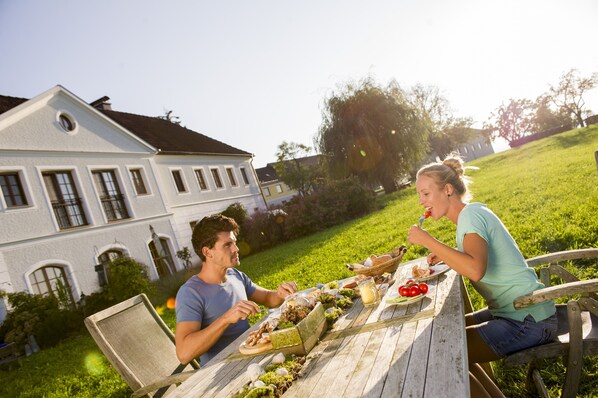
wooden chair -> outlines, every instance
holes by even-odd
[[[145,294],[141,294],[90,316],[85,319],[85,325],[96,343],[110,362],[123,378],[134,392],[131,397],[151,396],[160,397],[176,388],[176,384],[181,383],[193,373],[192,369],[199,369],[199,364],[195,361],[187,365],[180,364],[175,353],[174,335],[157,313]]]
[[[531,294],[517,298],[514,302],[515,308],[523,308],[529,305],[547,300],[574,296],[565,304],[557,304],[557,315],[559,323],[557,339],[552,342],[515,353],[505,358],[505,366],[510,367],[525,364],[529,364],[527,384],[528,389],[535,390],[540,396],[549,397],[548,393],[538,369],[543,359],[562,357],[566,368],[565,382],[562,391],[562,397],[575,397],[579,388],[584,355],[598,355],[598,285],[598,279],[585,280],[581,281],[562,267],[556,264],[561,261],[570,261],[582,259],[598,258],[598,249],[593,248],[558,252],[544,255],[526,260],[531,267],[548,263],[549,267],[540,268],[540,279],[546,287],[536,291]],[[550,275],[556,275],[566,283],[551,286]]]

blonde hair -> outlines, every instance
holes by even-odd
[[[459,196],[464,201],[471,201],[472,195],[468,188],[468,186],[471,181],[464,173],[466,168],[475,168],[473,167],[465,167],[461,156],[457,153],[450,153],[444,160],[431,163],[420,168],[417,174],[417,178],[423,175],[432,178],[439,187],[444,188],[448,183],[452,186],[454,190],[453,192]]]

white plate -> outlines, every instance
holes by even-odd
[[[396,302],[388,301],[399,296],[395,296],[391,298],[386,298],[386,303],[389,305],[393,305],[402,306],[411,304],[416,303],[422,300],[427,295],[422,294],[418,295],[420,296],[407,298],[407,300],[399,302]]]
[[[431,271],[433,271],[430,275],[426,277],[416,278],[411,278],[418,282],[425,281],[436,277],[450,270],[449,266],[443,263],[439,263],[429,267]]]

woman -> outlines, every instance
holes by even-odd
[[[486,301],[488,308],[466,315],[468,353],[472,396],[504,396],[477,363],[493,361],[517,351],[548,342],[556,336],[557,322],[554,301],[546,301],[518,310],[513,307],[513,299],[544,287],[537,279],[534,270],[528,267],[516,243],[498,217],[482,203],[469,203],[468,180],[465,176],[463,162],[459,156],[449,155],[445,160],[424,166],[417,173],[416,187],[421,205],[431,212],[431,217],[436,220],[446,217],[456,224],[457,249],[452,248],[437,240],[416,224],[410,228],[407,238],[409,242],[426,247],[432,253],[428,255],[428,263],[434,264],[441,260],[460,274],[470,279],[474,287]]]

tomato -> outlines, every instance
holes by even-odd
[[[400,296],[407,297],[411,296],[410,295],[410,288],[409,288],[405,286],[401,286],[399,289],[399,292]]]
[[[418,296],[421,292],[418,285],[414,285],[409,288],[409,296],[412,297]]]
[[[405,286],[410,286],[414,284],[416,282],[412,279],[409,279],[405,284]]]
[[[420,283],[418,286],[422,294],[426,294],[428,292],[429,288],[427,284],[425,283]]]

